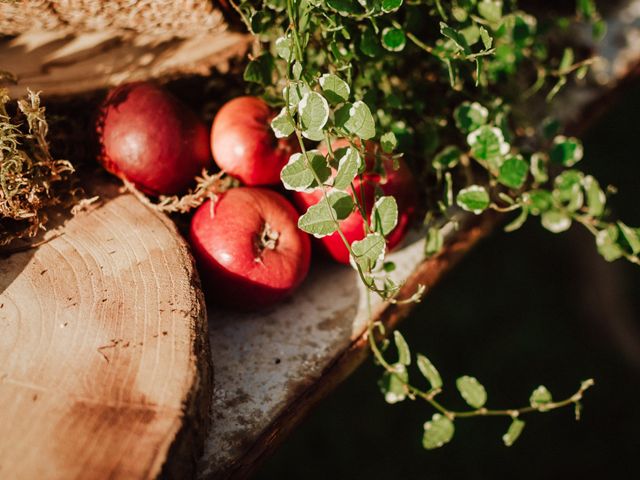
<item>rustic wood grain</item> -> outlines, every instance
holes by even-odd
[[[46,97],[76,95],[107,88],[129,81],[163,79],[189,74],[208,75],[213,67],[222,71],[227,69],[228,61],[244,54],[250,41],[246,35],[227,31],[222,28],[188,38],[162,38],[146,35],[135,35],[121,36],[109,30],[72,35],[66,33],[34,31],[0,41],[0,69],[10,72],[17,77],[17,84],[4,83],[12,97],[24,95],[27,88],[37,91],[41,90]]]
[[[370,317],[365,293],[352,269],[323,263],[313,266],[311,275],[294,299],[269,311],[256,314],[240,314],[209,307],[211,350],[216,369],[212,408],[213,425],[205,446],[205,453],[200,464],[199,478],[247,478],[310,409],[356,368],[367,356],[366,325],[370,318],[381,321],[391,329],[410,311],[411,305],[399,307],[373,300]],[[609,32],[605,41],[592,47],[603,59],[597,66],[597,78],[593,83],[571,86],[558,100],[555,114],[575,132],[609,103],[613,92],[630,79],[638,77],[640,56],[640,0],[633,0],[612,13]],[[478,241],[493,229],[499,219],[494,215],[484,215],[478,219],[468,215],[460,230],[448,232],[445,250],[435,258],[423,260],[423,240],[410,241],[390,258],[397,264],[396,279],[406,280],[405,295],[412,293],[418,283],[432,286]],[[589,35],[584,31],[587,44]]]
[[[126,0],[6,0],[0,3],[0,35],[16,35],[31,31],[61,31],[69,33],[110,30],[114,31],[151,33],[157,36],[166,35],[187,37],[210,31],[223,23],[222,13],[213,6],[221,2],[207,0],[138,0],[134,2]]]
[[[78,215],[65,224],[63,234],[34,250],[17,253],[0,261],[0,479],[155,478],[161,473],[173,479],[191,475],[206,427],[211,377],[204,306],[197,275],[187,248],[171,222],[146,208],[131,195],[112,196],[113,190],[103,190],[103,205]]]

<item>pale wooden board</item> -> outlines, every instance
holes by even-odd
[[[190,74],[208,75],[213,67],[223,71],[227,68],[227,62],[244,54],[249,44],[249,36],[227,31],[222,26],[208,33],[186,38],[162,38],[146,35],[131,35],[123,36],[117,32],[106,30],[75,35],[57,31],[31,31],[14,38],[0,39],[0,69],[10,72],[19,79],[16,85],[6,84],[12,97],[24,95],[27,88],[37,91],[41,90],[45,96],[68,96],[108,88],[122,83],[140,80],[161,79]]]
[[[80,213],[65,224],[64,234],[33,250],[15,254],[0,261],[0,478],[12,479],[131,478],[155,478],[163,468],[167,475],[178,478],[192,471],[196,454],[207,424],[208,395],[211,379],[204,304],[189,250],[170,221],[146,208],[130,194],[109,198],[109,191],[103,191],[105,203],[93,211]],[[172,458],[165,466],[170,450]]]
[[[217,372],[213,393],[213,425],[207,440],[199,474],[200,478],[245,478],[300,420],[308,410],[360,364],[367,355],[365,328],[369,317],[365,294],[354,272],[350,268],[322,263],[314,265],[310,277],[293,300],[269,311],[256,314],[241,314],[209,308],[212,356]],[[591,114],[592,107],[629,77],[637,76],[640,57],[640,1],[635,0],[613,14],[609,34],[604,42],[592,48],[605,60],[599,65],[598,84],[573,86],[563,94],[556,113],[564,123],[575,124]],[[407,290],[412,292],[418,282],[432,286],[479,239],[490,231],[496,218],[484,216],[478,226],[466,226],[448,236],[449,246],[436,258],[423,261],[423,241],[415,241],[391,256],[398,265],[396,277],[407,281]],[[411,309],[373,302],[373,318],[393,327]]]

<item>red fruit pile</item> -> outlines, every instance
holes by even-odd
[[[210,137],[204,124],[183,104],[161,88],[148,83],[133,83],[118,88],[109,93],[99,112],[97,127],[100,146],[100,160],[107,170],[131,182],[143,192],[153,195],[169,195],[183,193],[194,181],[194,177],[210,164],[211,151],[217,165],[228,174],[240,180],[245,186],[227,191],[199,207],[192,218],[189,236],[207,294],[219,303],[243,309],[263,308],[277,302],[289,295],[301,284],[308,272],[310,261],[310,239],[297,226],[298,213],[281,194],[258,186],[279,184],[281,171],[298,147],[294,139],[276,139],[269,125],[275,113],[263,100],[253,97],[239,97],[225,104],[214,119]],[[400,159],[400,168],[394,171],[391,158],[382,155],[383,176],[372,171],[379,148],[374,144],[368,144],[367,171],[354,181],[354,194],[365,202],[367,215],[371,214],[377,188],[396,198],[399,210],[398,224],[387,239],[391,249],[405,236],[416,202],[416,186],[407,166]],[[338,262],[349,263],[349,252],[336,232],[319,240],[323,249]],[[365,237],[363,217],[355,210],[350,216],[339,223],[349,243]],[[296,193],[292,197],[302,213],[322,198],[322,192]],[[334,150],[347,144],[338,140],[333,146]]]

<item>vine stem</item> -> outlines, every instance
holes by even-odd
[[[230,3],[232,7],[240,16],[243,22],[246,26],[251,33],[251,25],[249,21],[246,17],[244,13],[237,4],[234,0],[229,0]]]
[[[434,398],[442,390],[436,389],[424,391],[412,385],[399,376],[397,370],[384,357],[375,339],[375,322],[370,322],[368,326],[367,334],[370,346],[376,360],[385,370],[403,384],[408,397],[412,399],[418,397],[429,403],[432,407],[451,420],[458,418],[467,418],[485,416],[505,416],[516,418],[521,415],[534,412],[541,413],[558,409],[577,403],[582,399],[585,392],[595,384],[594,379],[589,379],[582,382],[578,390],[571,396],[559,401],[546,403],[535,406],[530,405],[523,407],[511,409],[492,409],[482,408],[466,411],[459,411],[449,410]]]

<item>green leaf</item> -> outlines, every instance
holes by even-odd
[[[383,266],[383,270],[388,273],[395,271],[396,267],[395,263],[393,262],[384,262]]]
[[[529,166],[525,160],[524,160],[520,154],[515,156],[511,156],[506,159],[500,167],[498,181],[509,188],[517,189],[523,186],[529,170]]]
[[[450,27],[444,22],[440,22],[440,31],[442,35],[450,39],[457,47],[460,50],[466,55],[471,55],[471,50],[464,35],[458,31]]]
[[[397,10],[402,6],[403,0],[382,0],[382,4],[381,7],[383,12],[388,13],[393,12]]]
[[[358,263],[364,271],[371,271],[379,261],[382,261],[385,253],[385,246],[386,248],[384,237],[378,233],[372,233],[374,234],[369,234],[362,240],[353,242],[351,246],[353,253],[355,256],[354,261]]]
[[[296,153],[290,156],[288,163],[283,169],[280,176],[283,184],[288,190],[301,191],[306,191],[310,188],[318,187],[316,180],[316,174],[323,183],[329,178],[331,171],[324,156],[318,150],[312,150],[307,152],[309,164],[302,153]]]
[[[548,181],[548,175],[546,163],[544,154],[537,152],[531,155],[530,168],[531,173],[534,179],[538,183],[544,183]]]
[[[625,253],[617,242],[619,233],[618,227],[612,225],[598,232],[596,236],[596,244],[599,252],[605,260],[610,262],[621,258]]]
[[[302,135],[306,138],[310,140],[318,142],[324,139],[324,130],[304,130],[303,132],[302,130]]]
[[[428,358],[421,354],[417,354],[417,365],[419,369],[422,374],[429,382],[431,386],[431,389],[440,389],[442,386],[442,380],[440,374],[436,368]]]
[[[292,40],[288,34],[287,36],[283,36],[278,38],[275,43],[275,47],[277,55],[284,60],[289,61],[292,57],[291,53],[293,49]]]
[[[482,0],[478,5],[478,11],[480,15],[490,22],[498,22],[502,17],[502,10],[503,4],[502,0]]]
[[[300,80],[303,70],[302,64],[297,60],[293,63],[292,72],[293,76],[296,80]]]
[[[322,200],[308,208],[307,212],[300,217],[298,221],[298,227],[302,230],[313,235],[314,237],[319,238],[332,234],[337,230],[337,224],[335,220],[337,217],[337,212],[322,199]]]
[[[300,120],[304,129],[312,132],[321,130],[328,121],[329,113],[329,106],[326,99],[321,94],[312,91],[305,94],[302,98],[298,105],[298,112],[300,116]]]
[[[543,227],[553,233],[560,233],[565,231],[569,229],[572,223],[571,217],[565,212],[560,210],[552,210],[542,213],[541,220]]]
[[[462,151],[456,146],[447,146],[433,158],[433,167],[437,170],[446,170],[452,168],[458,164],[462,155]]]
[[[304,95],[310,92],[309,88],[302,82],[298,81],[290,82],[290,86],[284,87],[283,92],[283,99],[287,102],[287,96],[289,96],[289,107],[298,109],[297,108],[300,102]]]
[[[454,118],[456,125],[461,132],[466,134],[473,131],[486,124],[489,116],[489,110],[477,102],[463,102],[454,112]]]
[[[468,405],[477,409],[483,407],[487,399],[487,394],[484,387],[476,378],[469,376],[461,376],[456,381],[456,386],[461,395]]]
[[[487,161],[499,166],[503,156],[509,153],[510,149],[510,145],[504,139],[504,135],[500,129],[489,125],[485,125],[475,130],[468,135],[467,141],[471,149],[471,153],[473,157],[481,161]]]
[[[552,396],[549,390],[544,386],[540,385],[533,391],[531,395],[529,400],[530,404],[533,408],[538,408],[542,407],[546,404],[552,402]]]
[[[617,225],[623,238],[625,241],[626,245],[635,256],[640,252],[640,236],[637,231],[631,228],[622,222],[618,220]]]
[[[575,57],[574,52],[572,48],[564,48],[563,55],[560,62],[558,70],[561,72],[571,67],[574,62]]]
[[[382,35],[381,40],[383,47],[388,50],[395,52],[403,50],[406,44],[406,38],[405,34],[403,30],[399,28],[393,28],[387,27],[382,31]]]
[[[432,415],[432,419],[424,424],[424,432],[422,444],[425,449],[430,450],[441,447],[445,444],[451,441],[455,432],[455,428],[453,422],[446,417],[438,413]]]
[[[468,17],[468,13],[466,9],[464,8],[459,6],[455,6],[451,8],[451,13],[454,19],[461,23],[466,21]]]
[[[425,244],[425,256],[430,257],[440,252],[444,244],[444,238],[441,230],[435,227],[431,227],[427,232]]]
[[[558,175],[554,180],[554,186],[560,193],[559,199],[562,201],[567,201],[571,199],[571,193],[576,187],[580,187],[582,183],[584,175],[583,173],[577,170],[569,169],[571,170],[566,170]]]
[[[468,27],[460,29],[459,33],[463,35],[468,45],[471,46],[475,45],[480,39],[480,31],[477,25],[473,24]]]
[[[351,14],[355,14],[362,13],[360,8],[358,7],[358,3],[350,0],[326,0],[326,4],[332,9],[336,11],[343,16],[347,16]]]
[[[565,204],[567,210],[572,212],[582,208],[584,201],[584,195],[582,185],[584,175],[582,172],[575,170],[566,170],[556,177],[554,181],[553,197],[560,203]]]
[[[525,422],[517,418],[514,418],[511,423],[509,427],[507,432],[503,435],[502,439],[506,447],[512,446],[521,434],[525,426]]]
[[[367,56],[372,58],[376,58],[381,56],[385,52],[380,45],[378,37],[372,28],[369,27],[364,29],[360,38],[359,47],[362,52]]]
[[[586,193],[587,199],[588,215],[595,217],[599,217],[603,215],[606,203],[606,197],[605,192],[601,189],[599,184],[595,178],[589,175],[588,175],[583,178],[582,183]]]
[[[577,13],[587,19],[591,19],[595,17],[597,13],[596,4],[595,0],[577,0]]]
[[[348,101],[350,92],[350,87],[346,82],[336,75],[332,74],[325,74],[320,77],[319,82],[325,96],[331,104],[337,104]]]
[[[575,138],[569,138],[562,136],[555,137],[553,146],[550,153],[551,161],[569,167],[574,165],[583,158],[583,147],[581,141]]]
[[[480,27],[479,32],[485,49],[488,50],[492,47],[493,43],[493,39],[489,33],[484,27]]]
[[[411,359],[410,350],[408,345],[406,341],[400,332],[396,330],[394,333],[394,340],[396,347],[398,351],[399,358],[398,362],[406,366],[411,365]]]
[[[362,160],[357,149],[353,147],[349,147],[342,156],[339,160],[337,172],[333,185],[335,189],[343,190],[347,189],[357,174],[362,164]]]
[[[397,224],[398,218],[398,207],[395,198],[392,196],[382,196],[374,204],[371,214],[371,221],[373,229],[384,236],[386,236],[391,233]]]
[[[391,130],[382,135],[380,139],[380,143],[382,148],[385,153],[392,153],[396,148],[398,143],[397,139],[395,135]]]
[[[477,185],[473,185],[459,191],[456,202],[462,209],[478,214],[485,210],[490,205],[490,198],[488,192],[484,187]]]
[[[553,198],[550,192],[543,190],[534,190],[523,194],[523,200],[528,207],[531,213],[535,215],[540,215],[540,214],[549,210],[553,207]]]
[[[348,217],[353,211],[355,205],[352,196],[344,192],[334,190],[330,192],[327,196],[327,198],[332,207],[335,211],[337,216],[337,220],[342,220]]]
[[[406,384],[408,381],[408,373],[406,367],[401,363],[392,364],[393,372],[385,371],[379,383],[380,389],[384,396],[387,403],[392,404],[400,402],[406,399]]]
[[[357,101],[352,104],[348,103],[336,111],[335,116],[336,125],[351,135],[355,135],[365,140],[375,136],[375,121],[367,105],[361,101]]]
[[[257,83],[263,85],[269,85],[272,81],[272,74],[274,67],[274,63],[272,55],[268,53],[264,53],[259,56],[248,63],[243,75],[243,79],[248,82]]]
[[[271,127],[277,139],[278,138],[285,138],[292,134],[295,130],[295,126],[293,122],[288,113],[286,108],[282,108],[281,112],[277,116],[272,119],[271,123]]]

